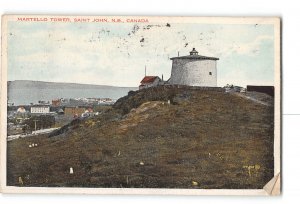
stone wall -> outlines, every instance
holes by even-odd
[[[184,59],[173,59],[172,70],[171,75],[170,84],[175,84],[193,86],[197,86],[216,87],[217,85],[217,72],[216,61],[214,60],[206,60]]]

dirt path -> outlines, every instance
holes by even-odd
[[[240,93],[233,93],[236,95],[240,97],[245,98],[254,102],[257,103],[267,106],[272,106],[272,105],[266,102],[261,101],[253,97],[245,95],[246,94]]]
[[[47,128],[49,129],[45,129],[34,131],[30,134],[23,134],[11,135],[7,136],[7,141],[9,141],[20,138],[35,136],[42,134],[50,133],[51,132],[60,128]]]

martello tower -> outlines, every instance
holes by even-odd
[[[185,56],[180,56],[171,58],[172,62],[172,68],[171,77],[169,82],[170,84],[183,85],[195,86],[212,87],[217,87],[217,61],[219,58],[203,56],[199,55],[197,51],[193,48],[189,55]]]

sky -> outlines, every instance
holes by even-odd
[[[218,86],[223,86],[227,84],[232,84],[241,86],[252,85],[274,85],[274,30],[273,25],[249,24],[245,25],[227,24],[172,23],[168,24],[164,23],[85,23],[72,22],[66,23],[38,22],[24,22],[14,21],[8,23],[8,80],[32,80],[56,82],[64,82],[132,87],[137,87],[145,74],[145,65],[147,69],[147,75],[162,76],[166,80],[170,77],[172,65],[171,57],[181,56],[188,55],[192,48],[196,48],[200,55],[218,57],[217,66]]]

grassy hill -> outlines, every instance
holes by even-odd
[[[262,188],[273,176],[273,156],[274,114],[273,99],[266,96],[268,104],[261,104],[236,94],[225,93],[220,91],[202,90],[196,90],[189,87],[158,87],[129,93],[129,96],[119,99],[113,107],[90,119],[74,121],[62,131],[58,132],[50,137],[46,135],[20,139],[8,142],[8,153],[7,174],[8,185],[14,185],[19,186],[18,178],[22,176],[23,186],[61,186],[92,187],[185,188],[200,188],[204,189],[213,188]],[[32,148],[27,146],[34,142],[39,146]],[[74,170],[74,174],[68,174],[71,166]]]

